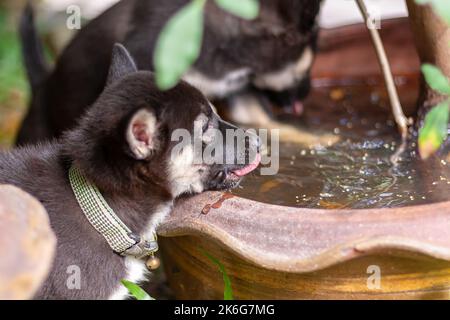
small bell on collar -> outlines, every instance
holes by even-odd
[[[146,267],[149,269],[147,270],[153,271],[159,268],[160,264],[160,259],[153,254],[149,256],[146,262]]]

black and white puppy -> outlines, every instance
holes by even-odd
[[[321,0],[261,0],[261,10],[258,18],[253,21],[243,20],[222,10],[212,1],[208,1],[205,10],[204,37],[200,58],[184,77],[186,81],[199,89],[210,99],[226,98],[252,87],[252,94],[264,92],[278,105],[293,105],[308,94],[310,81],[309,75],[314,56],[318,31],[316,20],[320,7]],[[21,29],[25,60],[33,92],[31,107],[17,139],[18,145],[59,136],[65,130],[72,127],[83,112],[85,107],[93,103],[102,91],[106,80],[113,44],[117,42],[124,43],[136,61],[139,69],[152,70],[153,53],[158,35],[170,17],[186,4],[188,0],[122,0],[83,28],[70,43],[60,56],[53,71],[48,71],[36,33],[33,26],[31,8],[26,9]]]
[[[174,89],[164,92],[157,90],[151,71],[137,71],[133,61],[124,47],[116,44],[106,87],[99,98],[71,131],[66,132],[59,140],[21,148],[0,154],[0,184],[11,184],[19,187],[36,197],[45,207],[49,214],[51,225],[57,237],[57,253],[50,275],[36,296],[39,299],[119,299],[127,296],[127,290],[118,283],[124,278],[137,282],[145,278],[145,265],[143,261],[129,257],[125,258],[113,252],[103,237],[96,231],[83,214],[75,198],[69,183],[68,170],[71,165],[75,165],[89,181],[97,186],[110,206],[129,228],[139,234],[152,233],[163,218],[170,212],[175,198],[182,194],[193,194],[208,190],[221,190],[235,187],[243,176],[257,166],[259,142],[257,136],[249,136],[244,151],[235,149],[235,142],[223,145],[224,152],[236,160],[233,164],[207,164],[194,162],[195,142],[206,148],[216,133],[237,128],[221,120],[202,93],[185,82],[181,82]],[[179,144],[171,139],[171,133],[180,128],[192,134],[198,121],[204,133],[199,142],[194,139],[177,152],[173,151]],[[80,268],[81,288],[74,289],[67,286],[68,272],[71,265]]]

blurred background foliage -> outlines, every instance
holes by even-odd
[[[27,107],[29,96],[29,88],[22,60],[20,39],[17,31],[19,18],[27,0],[0,0],[0,149],[10,147],[14,142],[16,133],[19,127]],[[38,14],[37,26],[42,37],[48,60],[49,61],[60,52],[65,45],[76,32],[65,28],[66,14],[64,9],[67,5],[64,1],[32,0],[32,4],[35,10]],[[92,16],[96,16],[104,7],[92,12]],[[87,21],[83,19],[83,24]]]
[[[22,64],[20,43],[16,31],[17,19],[17,15],[10,13],[15,11],[15,7],[7,4],[10,2],[0,2],[0,99],[0,149],[9,146],[13,141],[14,135],[20,123],[22,115],[25,110],[28,93],[28,86]]]

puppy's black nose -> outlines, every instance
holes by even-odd
[[[311,90],[311,79],[309,75],[308,75],[297,85],[295,94],[297,98],[297,100],[302,100],[306,99],[309,94]]]
[[[302,80],[295,85],[295,87],[291,88],[281,91],[265,91],[271,103],[277,107],[281,107],[285,112],[299,115],[303,112],[302,107],[301,101],[307,97],[310,92],[311,88],[311,84],[310,77],[308,76]]]

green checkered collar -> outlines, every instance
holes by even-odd
[[[141,258],[149,256],[153,256],[158,249],[156,234],[153,235],[153,239],[145,239],[135,234],[125,225],[108,204],[96,186],[90,183],[74,165],[69,170],[69,180],[76,199],[85,216],[90,223],[105,239],[113,251],[124,256],[133,256],[137,258]]]

